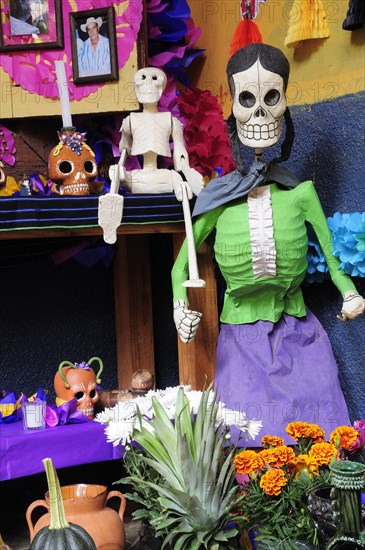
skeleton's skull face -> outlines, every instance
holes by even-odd
[[[134,77],[134,85],[138,101],[142,104],[150,104],[157,103],[161,97],[166,85],[166,76],[164,72],[155,68],[144,68],[137,71]]]
[[[63,370],[64,375],[66,376],[67,382],[70,387],[66,387],[64,382],[61,378],[59,373],[56,374],[54,382],[56,396],[65,401],[69,401],[75,397],[77,400],[77,409],[90,419],[94,418],[94,405],[99,399],[99,395],[97,389],[96,377],[95,372],[91,369],[66,367]]]
[[[255,148],[264,148],[274,145],[279,139],[282,129],[282,118],[286,108],[286,102],[283,78],[279,75],[263,68],[258,61],[248,69],[234,74],[232,77],[234,85],[233,106],[233,114],[236,118],[238,137],[244,145]]]
[[[89,195],[89,181],[97,176],[98,171],[93,152],[84,143],[79,150],[72,150],[68,145],[64,145],[56,156],[57,147],[52,151],[49,160],[49,164],[48,171],[50,179],[61,185],[60,190],[60,194],[79,196]]]

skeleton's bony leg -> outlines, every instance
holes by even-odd
[[[206,285],[205,281],[199,278],[197,259],[194,240],[190,210],[189,202],[186,187],[184,184],[181,184],[182,202],[184,217],[188,253],[189,279],[182,284],[183,286],[188,287],[205,287]]]
[[[117,238],[117,229],[121,222],[123,213],[124,201],[124,197],[118,194],[119,184],[119,165],[115,165],[110,168],[111,182],[110,193],[99,197],[98,220],[98,224],[103,230],[103,237],[105,242],[109,244],[115,243]]]

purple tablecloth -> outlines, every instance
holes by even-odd
[[[36,474],[44,471],[42,460],[47,457],[51,457],[56,468],[60,468],[121,458],[122,452],[120,447],[115,447],[106,441],[104,430],[105,426],[94,421],[85,423],[69,424],[32,432],[24,432],[22,422],[0,425],[0,480],[4,480]]]

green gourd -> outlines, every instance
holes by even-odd
[[[31,543],[29,550],[96,550],[95,544],[90,536],[85,529],[80,526],[68,522],[66,518],[59,480],[51,458],[45,458],[42,461],[46,471],[47,481],[49,491],[50,503],[50,524],[39,531]]]

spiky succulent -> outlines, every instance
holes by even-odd
[[[141,461],[161,476],[163,483],[154,483],[136,474],[124,479],[124,483],[130,483],[134,486],[147,486],[158,494],[158,512],[150,521],[158,536],[163,536],[163,548],[169,546],[175,550],[218,549],[236,549],[233,539],[238,532],[234,525],[241,520],[236,513],[241,497],[238,492],[231,463],[232,453],[225,457],[222,434],[222,425],[216,423],[218,405],[215,397],[213,402],[208,390],[203,393],[196,417],[192,412],[187,398],[182,387],[177,398],[175,420],[173,424],[157,399],[153,400],[154,418],[147,422],[141,418],[139,429],[134,431],[133,438],[144,450]]]

